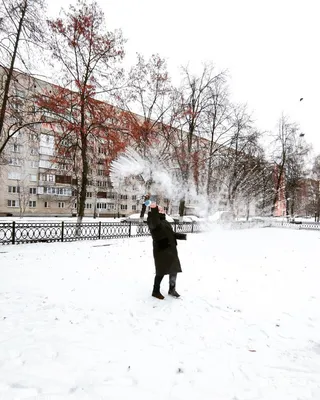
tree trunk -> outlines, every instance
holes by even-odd
[[[83,139],[81,155],[82,157],[82,164],[81,183],[80,190],[79,203],[79,207],[78,222],[81,223],[84,216],[85,208],[86,195],[88,178],[89,167],[88,163],[87,154],[87,139],[84,137]]]
[[[212,161],[211,150],[210,153],[208,165],[208,170],[207,183],[207,191],[206,189],[208,200],[210,195],[210,190],[212,178],[213,169],[212,166]]]
[[[281,185],[284,169],[284,161],[280,166],[280,171],[278,173],[276,185],[275,191],[275,195],[273,199],[273,202],[271,211],[271,215],[274,216],[274,214],[276,206],[279,196]]]
[[[290,212],[292,218],[294,215],[294,213],[295,203],[293,198],[291,201],[290,208]]]
[[[247,198],[246,211],[246,221],[249,221],[250,213],[250,202],[249,198]]]
[[[13,51],[10,66],[8,72],[4,90],[2,103],[0,111],[0,139],[2,138],[4,123],[8,100],[9,91],[13,73],[16,57],[17,57],[18,47],[22,30],[27,7],[27,3],[25,0],[21,13],[21,18],[20,18],[17,32]],[[4,150],[9,139],[7,137],[0,147],[0,156]]]
[[[185,198],[184,198],[180,200],[179,207],[179,215],[181,220],[182,220],[185,210]]]
[[[320,188],[318,189],[317,200],[317,209],[316,218],[316,222],[319,222],[320,214]]]

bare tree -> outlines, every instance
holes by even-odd
[[[253,198],[253,189],[260,169],[259,164],[262,157],[262,149],[258,142],[261,135],[255,128],[251,118],[247,111],[246,106],[240,105],[234,105],[231,117],[231,137],[227,146],[221,149],[221,162],[219,166],[218,173],[220,180],[223,180],[227,188],[228,207],[236,214],[236,204],[238,204],[239,196],[245,198],[246,205],[250,203],[250,197]]]
[[[117,115],[116,109],[96,99],[103,94],[114,92],[117,79],[121,74],[118,64],[124,56],[122,35],[120,31],[106,31],[103,12],[95,1],[89,4],[84,0],[78,0],[77,5],[69,7],[69,12],[64,12],[63,17],[49,22],[51,36],[49,46],[54,58],[61,66],[63,74],[60,87],[51,92],[47,91],[44,97],[39,99],[38,103],[42,109],[49,109],[59,120],[56,124],[62,133],[61,140],[66,140],[69,147],[69,156],[77,161],[81,175],[78,208],[78,218],[80,223],[84,215],[87,188],[90,171],[90,162],[93,147],[97,141],[108,150],[106,160],[114,157],[117,152],[125,145],[117,130],[113,129]]]
[[[31,199],[30,192],[30,188],[28,185],[28,180],[25,176],[25,178],[18,181],[17,182],[19,189],[18,197],[19,201],[19,203],[20,219],[25,214],[26,210],[26,209],[29,205],[30,197]]]
[[[188,67],[182,68],[182,84],[175,92],[173,105],[171,113],[172,117],[170,121],[170,126],[174,128],[170,137],[172,152],[176,163],[179,168],[181,180],[187,192],[181,193],[179,212],[181,218],[184,213],[187,193],[191,186],[196,186],[200,178],[199,174],[204,161],[203,153],[206,130],[206,120],[209,116],[205,113],[213,109],[215,91],[214,90],[218,83],[223,81],[224,77],[224,73],[216,73],[214,67],[210,64],[205,64],[202,72],[199,77],[191,73]]]
[[[122,114],[122,125],[126,127],[127,134],[135,150],[145,157],[149,146],[160,140],[156,139],[161,135],[171,102],[171,96],[172,90],[169,75],[167,69],[166,61],[157,54],[151,56],[147,61],[142,55],[138,54],[136,64],[130,69],[125,89],[120,92],[118,96],[119,104],[124,111]]]
[[[229,100],[229,95],[226,84],[226,75],[223,73],[218,75],[208,88],[210,107],[207,107],[204,112],[205,116],[205,138],[209,139],[206,143],[206,171],[207,175],[206,180],[206,193],[208,198],[211,197],[214,184],[214,170],[219,162],[215,157],[219,157],[219,153],[231,143],[233,131],[234,123],[232,116],[233,108]]]
[[[5,148],[12,137],[20,130],[24,128],[30,129],[35,121],[39,122],[39,119],[31,105],[25,106],[26,97],[32,98],[34,87],[34,82],[30,75],[30,64],[28,56],[30,50],[36,46],[39,48],[45,36],[42,23],[43,19],[42,17],[45,6],[44,0],[2,0],[0,4],[0,54],[1,58],[0,73],[0,98],[1,102],[0,111],[0,157],[2,156]],[[19,68],[28,72],[28,76],[18,73]]]
[[[253,187],[252,187],[256,202],[257,206],[256,208],[259,214],[263,216],[269,216],[273,200],[274,194],[274,170],[273,166],[267,159],[264,153],[259,160],[258,158],[258,170],[257,179]]]
[[[289,215],[289,208],[292,215],[293,213],[296,196],[300,181],[306,176],[306,160],[305,158],[309,152],[310,148],[305,142],[297,124],[290,122],[287,116],[282,115],[279,121],[278,128],[278,133],[274,136],[273,143],[274,149],[272,155],[272,161],[275,167],[275,186],[274,197],[271,211],[273,216],[279,198],[280,192],[284,190],[285,197],[285,201],[290,201],[289,207],[287,203],[286,211]]]
[[[315,159],[313,165],[312,171],[314,179],[313,189],[314,195],[314,209],[315,221],[319,223],[320,215],[320,155],[318,155]]]

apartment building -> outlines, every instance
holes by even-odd
[[[17,131],[10,140],[1,159],[0,168],[0,216],[73,216],[77,215],[77,201],[78,179],[73,170],[69,160],[65,158],[59,158],[56,151],[56,135],[48,123],[37,122]],[[96,145],[93,149],[95,158],[97,162],[91,172],[87,192],[85,216],[113,217],[130,215],[140,209],[141,195],[127,193],[125,186],[114,189],[104,165],[105,151],[102,146]],[[10,114],[10,123],[15,124],[14,118],[30,118],[30,112],[26,114],[25,110],[34,108],[33,99],[33,94],[49,87],[49,83],[17,72],[11,90],[18,100],[13,103],[14,113]],[[0,68],[0,97],[5,81],[4,70]]]
[[[66,165],[55,161],[55,137],[47,132],[44,125],[37,134],[20,131],[6,148],[6,156],[8,163],[0,166],[0,215],[25,216],[75,216],[77,212],[76,195],[77,182],[75,177],[66,170]],[[139,209],[140,197],[136,195],[114,191],[108,175],[103,175],[98,173],[95,180],[90,180],[87,190],[87,194],[85,216],[104,216],[108,217],[125,216],[135,212]]]

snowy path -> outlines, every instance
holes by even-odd
[[[320,400],[320,269],[318,251],[320,243],[320,233],[274,229],[254,229],[237,231],[215,231],[209,234],[188,235],[188,241],[179,243],[179,251],[184,273],[178,276],[178,290],[183,295],[181,299],[167,298],[162,302],[151,297],[153,266],[150,238],[105,241],[4,246],[0,248],[0,400],[27,399],[78,399],[196,400]],[[162,285],[163,294],[167,293],[167,277]]]

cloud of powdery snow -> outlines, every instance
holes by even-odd
[[[177,173],[177,169],[171,167],[170,160],[165,160],[160,157],[156,149],[150,147],[144,157],[135,150],[131,148],[129,148],[115,160],[112,162],[110,170],[110,177],[115,187],[120,187],[123,182],[127,182],[133,176],[139,177],[141,184],[141,188],[144,192],[149,191],[153,194],[157,194],[174,200],[181,198],[186,191],[180,181]]]
[[[144,156],[132,148],[129,148],[111,163],[110,173],[110,177],[114,187],[119,190],[134,193],[141,197],[148,192],[152,195],[156,195],[163,199],[168,198],[172,203],[178,206],[180,200],[185,199],[190,208],[191,212],[203,217],[207,216],[212,208],[213,204],[209,204],[207,196],[205,192],[197,191],[194,183],[192,179],[187,183],[182,183],[181,172],[170,157],[161,157],[158,148],[149,146]]]

